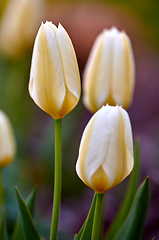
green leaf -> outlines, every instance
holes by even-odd
[[[131,207],[132,203],[134,199],[135,193],[136,193],[139,181],[140,163],[140,147],[139,140],[137,140],[135,141],[134,160],[134,167],[129,180],[128,189],[126,195],[122,204],[115,218],[109,228],[106,234],[104,239],[107,240],[112,240],[115,236],[121,227]]]
[[[15,240],[19,239],[24,240],[23,228],[22,227],[20,216],[19,216],[16,223],[13,234],[11,239],[14,240]],[[26,204],[32,216],[33,216],[35,203],[35,199],[37,190],[37,186],[36,188],[35,186],[29,195],[26,200]]]
[[[93,221],[95,209],[96,201],[97,194],[95,192],[94,196],[89,212],[87,217],[84,223],[77,236],[77,239],[80,240],[84,240],[89,239],[91,238],[92,230]]]
[[[40,240],[40,237],[36,229],[30,212],[27,206],[21,196],[17,188],[18,187],[15,187],[17,200],[18,202],[19,210],[21,215],[22,223],[24,234],[25,240],[29,240],[33,239],[36,240]]]
[[[78,240],[77,234],[75,235],[73,240]]]
[[[115,240],[140,240],[142,239],[142,236],[146,215],[148,208],[150,200],[150,193],[149,178],[147,177],[143,183],[140,186],[136,194],[134,201],[127,217],[120,230],[117,235],[114,239]]]
[[[29,195],[26,200],[26,204],[32,216],[33,216],[35,207],[35,200],[37,191],[37,187],[35,186]]]
[[[0,239],[3,240],[7,240],[6,225],[6,218],[4,210],[1,216],[0,225]]]

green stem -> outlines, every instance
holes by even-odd
[[[0,209],[3,209],[4,207],[4,193],[3,180],[2,169],[0,169]]]
[[[62,119],[58,119],[56,120],[55,121],[55,166],[54,185],[54,194],[53,207],[52,220],[51,229],[50,240],[55,240],[57,239],[58,231],[59,213],[60,211],[61,190],[61,182],[62,176],[61,178],[62,160],[62,138],[61,134],[62,126]]]
[[[100,231],[99,231],[101,219],[100,219],[102,215],[101,211],[102,211],[103,202],[104,194],[102,193],[97,193],[96,205],[95,210],[93,225],[92,236],[92,240],[98,240],[99,238]]]

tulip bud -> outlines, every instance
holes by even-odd
[[[42,0],[9,0],[3,15],[2,17],[0,29],[0,46],[2,51],[6,54],[13,57],[21,54],[30,47],[32,47],[35,36],[38,28],[41,22],[42,16],[42,11],[43,5]]]
[[[119,105],[126,109],[131,103],[134,89],[134,71],[135,73],[134,64],[134,59],[131,45],[130,41],[128,37],[124,32],[120,32],[114,27],[109,30],[104,30],[96,39],[89,57],[84,73],[84,81],[83,86],[84,96],[83,100],[85,105],[91,112],[95,112],[103,106],[107,104],[112,105]]]
[[[133,157],[133,148],[132,133],[131,126],[128,114],[125,110],[118,106],[114,107],[107,105],[96,112],[90,120],[85,129],[82,137],[79,150],[79,154],[76,166],[76,170],[78,175],[84,183],[99,193],[103,193],[117,185],[129,175],[133,167],[134,162]]]
[[[16,145],[14,135],[12,129],[11,124],[8,118],[4,112],[0,111],[0,168],[2,168],[10,164],[13,160],[15,155],[16,149]]]
[[[32,60],[30,79],[29,86],[29,91],[31,96],[37,105],[43,110],[49,114],[55,119],[59,119],[64,117],[68,113],[76,106],[79,100],[80,96],[81,87],[78,67],[75,53],[70,39],[67,33],[60,23],[58,28],[50,22],[46,22],[45,24],[42,23],[37,35],[34,46]]]

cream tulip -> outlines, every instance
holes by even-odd
[[[16,149],[16,145],[14,136],[10,121],[7,116],[4,112],[0,111],[0,168],[2,168],[8,166],[13,160],[15,155]]]
[[[43,0],[9,0],[6,6],[6,8],[2,17],[0,27],[0,46],[2,51],[6,54],[12,57],[18,56],[25,52],[27,49],[32,47],[33,46],[33,42],[37,31],[41,23],[41,21],[43,17]]]
[[[49,114],[55,119],[59,119],[64,117],[68,113],[76,106],[79,100],[80,96],[81,89],[79,72],[75,52],[73,46],[69,37],[67,33],[60,23],[57,27],[49,21],[44,24],[42,23],[37,35],[34,46],[33,52],[31,69],[29,87],[29,91],[31,96],[37,105],[43,110]]]
[[[85,129],[82,137],[79,150],[79,154],[76,166],[76,170],[79,177],[85,184],[99,193],[103,193],[112,188],[118,184],[128,176],[132,170],[134,162],[133,157],[133,148],[132,133],[131,126],[128,114],[123,108],[118,106],[115,107],[107,105],[96,112],[90,120]]]
[[[114,27],[109,30],[104,30],[96,39],[92,49],[84,72],[83,81],[83,90],[84,94],[83,99],[85,105],[91,112],[95,112],[103,106],[107,104],[112,105],[119,105],[126,109],[130,104],[132,100],[134,89],[134,77],[135,73],[134,60],[131,44],[129,37],[123,32],[119,31]]]

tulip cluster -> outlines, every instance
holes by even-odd
[[[86,240],[87,239],[95,240],[100,239],[100,226],[101,222],[104,193],[114,187],[126,178],[132,170],[134,165],[133,146],[133,139],[131,125],[128,113],[124,109],[128,108],[132,101],[134,88],[134,77],[135,73],[134,60],[131,44],[128,36],[123,32],[118,31],[114,26],[112,29],[103,31],[96,39],[91,52],[84,72],[83,83],[83,98],[85,106],[94,114],[88,123],[82,135],[76,167],[77,174],[84,183],[95,191],[95,196],[88,216],[78,235],[75,235],[74,239]],[[81,93],[81,87],[79,70],[75,52],[71,40],[66,31],[60,23],[57,28],[52,22],[45,21],[47,23],[42,23],[36,36],[33,50],[29,84],[29,93],[34,102],[44,111],[50,115],[55,121],[55,164],[53,208],[50,236],[50,240],[56,240],[58,236],[58,226],[60,209],[62,169],[62,119],[75,108],[79,101]],[[4,50],[12,55],[19,53],[25,45],[33,36],[38,17],[38,11],[34,11],[38,3],[38,0],[11,0],[6,10],[0,30],[0,43]],[[122,218],[127,221],[116,225],[121,225],[121,230],[118,235],[107,240],[135,239],[139,239],[142,232],[142,227],[138,235],[139,238],[132,236],[133,229],[138,229],[139,223],[135,224],[136,216],[134,212],[143,207],[138,204],[144,203],[144,211],[139,211],[140,215],[138,219],[144,223],[144,215],[149,202],[149,197],[144,201],[145,192],[149,193],[148,185],[145,184],[137,196],[134,205],[134,209],[130,206],[132,202],[132,193],[128,196],[126,205],[127,209],[123,211]],[[16,226],[12,239],[24,239],[29,240],[36,239],[40,240],[41,237],[35,227],[31,214],[33,209],[35,194],[36,189],[31,194],[26,205],[16,187],[16,194],[24,232],[24,237],[21,230],[21,226],[19,220]],[[9,118],[0,110],[0,169],[10,164],[15,156],[16,145]],[[0,220],[0,228],[6,225]],[[123,233],[128,227],[125,237],[123,239]],[[6,23],[10,29],[8,31],[5,27]],[[0,186],[0,195],[2,190]]]
[[[85,129],[82,137],[79,151],[79,155],[76,166],[76,170],[78,175],[84,183],[96,191],[97,193],[102,194],[118,184],[129,175],[132,170],[134,164],[133,155],[133,145],[131,125],[128,114],[122,107],[127,108],[131,103],[134,86],[134,63],[131,45],[129,38],[124,32],[119,32],[115,27],[110,30],[106,30],[98,36],[92,49],[84,74],[84,102],[90,111],[96,112],[91,119]],[[61,145],[61,123],[61,119],[77,105],[80,97],[80,80],[78,67],[75,53],[70,38],[60,23],[58,28],[49,21],[44,24],[42,23],[35,40],[33,52],[29,86],[29,91],[31,96],[37,105],[55,119],[55,130],[56,142]],[[50,239],[56,239],[57,235],[57,223],[59,216],[59,205],[61,182],[61,154],[58,147],[55,150],[55,170],[54,205]],[[96,239],[96,227],[94,227],[92,239]],[[121,105],[114,107],[108,105]]]
[[[96,39],[89,57],[84,73],[84,81],[83,88],[84,94],[83,98],[85,106],[92,112],[96,112],[91,119],[86,127],[82,136],[76,168],[77,173],[84,183],[96,191],[96,192],[103,193],[118,184],[129,175],[133,167],[133,145],[131,125],[127,112],[122,108],[126,108],[131,104],[134,87],[134,61],[131,44],[129,38],[124,32],[119,32],[114,26],[112,29],[103,31]],[[123,107],[113,107],[112,106],[118,105]],[[110,104],[103,107],[102,106],[106,104]]]
[[[112,107],[108,105],[99,109],[103,105],[107,103],[114,105],[119,104],[125,107],[131,102],[134,84],[134,64],[131,46],[129,39],[125,33],[113,28],[110,30],[106,30],[97,37],[87,65],[84,76],[84,101],[90,110],[95,111],[101,109],[92,117],[84,132],[82,137],[76,169],[79,176],[85,183],[97,192],[103,193],[116,185],[129,175],[133,167],[133,146],[131,126],[128,114],[120,106]],[[29,86],[29,92],[36,104],[55,119],[61,119],[75,107],[79,100],[80,96],[80,82],[78,66],[74,50],[70,38],[60,23],[58,28],[49,21],[44,24],[42,23],[37,35],[34,46]]]

